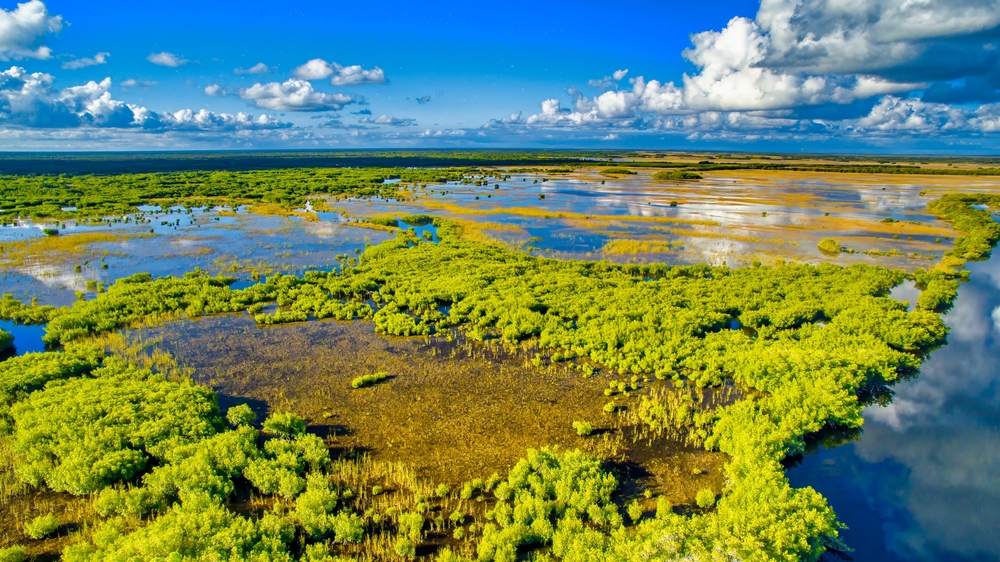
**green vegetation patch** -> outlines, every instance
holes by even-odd
[[[351,383],[352,388],[358,389],[361,388],[375,385],[389,378],[389,373],[385,372],[378,372],[373,374],[364,375],[354,378]]]
[[[827,238],[821,240],[818,244],[818,248],[824,253],[830,255],[838,255],[841,251],[841,247],[839,243],[835,240],[831,238]]]
[[[621,175],[635,175],[636,173],[624,167],[609,167],[599,170],[602,175],[614,176]]]
[[[694,172],[679,170],[674,170],[672,171],[663,171],[653,174],[653,179],[662,181],[677,180],[698,180],[703,179],[702,175]]]
[[[172,449],[214,435],[220,424],[214,393],[209,389],[187,381],[173,382],[115,359],[111,359],[86,377],[71,378],[30,394],[11,408],[10,413],[13,423],[12,447],[19,459],[16,469],[19,480],[34,485],[45,484],[53,490],[79,494],[95,492],[114,482],[129,480],[145,468],[151,458],[164,458]]]
[[[14,343],[14,337],[8,332],[0,328],[0,352],[4,352],[12,347]]]
[[[273,170],[165,172],[161,173],[106,175],[32,175],[26,176],[0,175],[0,208],[5,216],[68,218],[122,215],[137,212],[140,205],[205,205],[275,204],[285,209],[302,208],[310,196],[319,195],[392,198],[397,196],[397,185],[383,183],[387,178],[400,178],[401,183],[436,183],[461,180],[469,168],[292,168]]]

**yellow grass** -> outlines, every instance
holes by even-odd
[[[653,216],[619,215],[605,215],[547,211],[543,209],[528,207],[517,207],[486,209],[467,208],[452,203],[428,201],[421,201],[420,204],[426,207],[433,208],[456,214],[477,215],[493,215],[508,214],[529,217],[590,220],[595,221],[608,221],[670,223],[706,226],[718,226],[721,224],[716,221]]]
[[[273,216],[284,216],[289,217],[294,216],[309,221],[314,221],[318,220],[317,216],[313,213],[306,212],[302,212],[291,210],[277,203],[255,203],[249,207],[249,212],[260,215]]]
[[[23,266],[29,264],[59,265],[85,257],[98,257],[111,254],[110,249],[99,252],[89,252],[89,247],[94,244],[123,242],[135,239],[151,238],[155,234],[124,234],[109,232],[87,232],[85,233],[42,237],[28,240],[12,242],[0,245],[0,269]]]
[[[673,251],[677,248],[683,246],[683,242],[677,241],[637,240],[630,239],[618,239],[609,241],[602,247],[601,252],[607,255],[623,255],[657,253],[664,253]]]

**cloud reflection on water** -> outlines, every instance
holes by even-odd
[[[795,486],[811,485],[825,495],[848,528],[843,537],[855,549],[854,560],[997,560],[1000,551],[1000,459],[1000,322],[1000,258],[986,263],[971,264],[972,280],[961,287],[955,306],[944,318],[952,329],[948,344],[933,353],[916,379],[896,385],[893,403],[887,407],[873,406],[866,409],[864,432],[859,442],[816,454],[788,472]]]

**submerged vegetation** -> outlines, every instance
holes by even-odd
[[[81,498],[89,505],[90,520],[62,551],[64,560],[271,560],[408,559],[429,554],[440,560],[516,561],[520,556],[571,561],[672,559],[815,560],[828,548],[841,549],[836,514],[814,489],[790,487],[781,461],[806,449],[806,437],[825,428],[859,428],[865,399],[892,382],[916,373],[927,353],[943,342],[948,330],[939,315],[955,298],[965,261],[986,258],[1000,238],[1000,226],[979,205],[1000,206],[996,195],[944,195],[928,208],[963,233],[939,265],[911,275],[922,292],[913,311],[888,294],[907,274],[878,267],[792,264],[746,267],[635,265],[553,260],[461,237],[462,224],[421,216],[399,217],[406,224],[436,226],[436,243],[406,230],[327,271],[271,275],[263,282],[234,290],[233,279],[196,271],[179,278],[140,274],[119,280],[95,297],[60,308],[24,304],[7,294],[0,301],[0,318],[46,325],[45,343],[63,350],[29,354],[0,361],[0,457],[13,475],[1,481],[3,498],[47,490]],[[455,336],[538,352],[530,360],[538,369],[558,364],[585,377],[607,377],[605,419],[624,420],[636,428],[632,439],[668,438],[728,454],[723,491],[701,488],[692,504],[674,507],[666,498],[638,498],[611,466],[579,450],[533,449],[506,474],[459,483],[422,482],[405,469],[358,456],[331,456],[327,442],[296,413],[275,410],[259,423],[247,404],[221,411],[215,391],[176,374],[158,372],[92,342],[95,336],[177,317],[244,311],[262,326],[326,318],[371,320],[379,333],[396,336]],[[377,196],[390,174],[424,182],[451,172],[436,170],[336,170],[318,170],[309,182],[283,182],[281,172],[164,174],[117,188],[121,197],[79,201],[71,191],[88,176],[69,177],[40,190],[52,177],[5,179],[0,207],[38,217],[70,205],[92,212],[124,212],[155,193],[164,201],[239,197],[297,207],[311,193]],[[59,534],[66,517],[41,512],[18,527],[30,538]],[[568,428],[589,443],[608,425],[579,419]],[[391,378],[383,370],[352,379],[355,390]],[[381,217],[372,223],[396,227],[397,217]],[[47,194],[30,205],[24,202],[28,191]],[[398,381],[356,395],[390,390]]]

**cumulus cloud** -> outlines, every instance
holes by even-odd
[[[53,88],[54,76],[43,73],[28,73],[24,68],[15,66],[0,73],[0,123],[8,126],[53,129],[97,128],[139,129],[149,131],[211,130],[226,131],[285,128],[289,126],[270,116],[264,115],[257,117],[244,113],[231,114],[188,110],[166,113],[161,113],[113,99],[110,93],[112,81],[108,78],[58,90]]]
[[[204,109],[197,111],[186,109],[170,113],[159,114],[160,121],[173,130],[191,131],[198,130],[231,131],[240,130],[289,128],[290,124],[280,122],[277,118],[267,115],[262,115],[255,117],[251,114],[240,112],[233,114],[212,112]]]
[[[106,64],[107,60],[106,60],[111,54],[107,52],[99,52],[93,58],[87,57],[68,60],[62,63],[61,67],[64,69],[71,69],[69,70],[79,69],[91,66]]]
[[[343,66],[335,62],[330,62],[317,58],[309,61],[294,70],[292,75],[301,80],[318,80],[331,78],[331,84],[335,86],[347,86],[371,84],[386,84],[386,79],[383,70],[377,66],[372,69],[368,70],[359,65]]]
[[[853,125],[855,129],[884,133],[888,132],[923,133],[930,133],[955,129],[966,129],[969,125],[965,113],[961,110],[945,104],[928,103],[914,98],[901,99],[894,96],[886,96],[871,110],[870,114],[860,119]]]
[[[398,118],[384,114],[377,118],[366,117],[359,119],[359,123],[369,124],[384,125],[400,127],[416,125],[416,120],[411,118]]]
[[[992,1],[976,0],[867,0],[863,2],[816,0],[762,0],[755,22],[770,40],[764,66],[822,74],[870,74],[909,63],[931,53],[937,41],[965,36],[997,27],[1000,23],[1000,4]]]
[[[238,67],[233,70],[234,74],[240,75],[251,74],[253,75],[264,74],[274,71],[274,68],[270,67],[263,62],[260,62],[249,68]]]
[[[59,32],[63,26],[62,16],[51,16],[43,2],[39,0],[32,0],[18,4],[16,8],[10,11],[0,8],[0,60],[5,61],[13,59],[47,59],[51,57],[51,48],[39,44],[43,38],[50,34]]]
[[[293,78],[281,83],[275,82],[263,84],[257,83],[249,88],[239,90],[240,97],[251,102],[260,108],[276,111],[321,111],[338,110],[347,104],[358,103],[359,99],[341,93],[329,94],[315,91],[311,83],[302,79]]]
[[[204,91],[205,95],[212,97],[218,97],[225,96],[225,92],[221,86],[217,84],[212,84],[205,87]]]
[[[372,84],[386,84],[386,79],[383,71],[380,67],[375,67],[370,70],[363,69],[360,65],[355,65],[344,67],[334,64],[337,71],[331,79],[331,84],[338,86]]]
[[[662,129],[700,135],[717,132],[782,130],[799,134],[948,134],[953,132],[1000,133],[1000,113],[991,104],[972,109],[947,104],[974,101],[1000,102],[1000,51],[990,41],[1000,26],[1000,3],[981,0],[875,0],[860,2],[845,0],[763,0],[755,19],[733,17],[724,28],[692,34],[690,47],[681,54],[696,67],[676,82],[633,77],[622,88],[627,68],[587,83],[604,91],[591,97],[569,88],[570,104],[554,96],[542,102],[540,111],[514,123],[494,118],[483,127],[601,128],[641,130]]]
[[[870,97],[881,94],[906,92],[925,87],[923,83],[897,83],[875,76],[838,77],[834,76],[802,75],[765,66],[765,61],[770,53],[772,40],[757,23],[742,17],[732,18],[722,31],[706,31],[692,36],[693,47],[684,51],[683,56],[701,68],[695,76],[684,75],[684,101],[688,108],[696,110],[752,110],[788,108],[826,103],[850,103],[856,99]]]
[[[153,53],[148,56],[147,60],[152,63],[157,65],[175,68],[188,64],[190,61],[178,55],[168,52],[161,52],[159,53]]]

